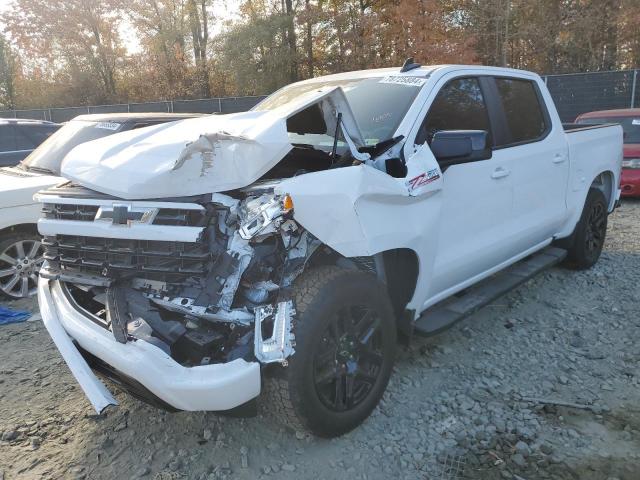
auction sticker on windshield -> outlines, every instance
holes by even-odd
[[[382,78],[379,83],[396,84],[409,86],[420,87],[426,83],[427,79],[418,77],[410,76],[387,76]]]
[[[95,125],[95,128],[98,128],[112,130],[117,130],[120,128],[121,124],[113,122],[100,122]]]
[[[640,119],[633,119],[632,121],[632,125],[640,125]]]

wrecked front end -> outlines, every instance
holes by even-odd
[[[295,355],[293,283],[303,270],[324,263],[373,273],[384,283],[382,252],[401,249],[413,251],[420,240],[421,224],[411,219],[424,218],[421,201],[435,193],[442,181],[435,160],[426,147],[419,148],[404,161],[400,155],[404,136],[396,134],[397,125],[419,89],[383,78],[328,81],[324,86],[302,83],[269,98],[261,110],[202,118],[127,132],[80,145],[66,156],[62,172],[71,182],[37,194],[44,213],[37,226],[42,236],[46,263],[40,274],[38,295],[44,323],[71,370],[98,412],[115,401],[89,367],[116,380],[136,396],[172,409],[228,411],[259,396],[263,367],[297,361]],[[358,101],[367,125],[366,142],[341,85]],[[381,94],[387,100],[376,107],[381,116],[370,114],[367,98]],[[399,311],[411,300],[403,290],[393,296]],[[382,122],[390,109],[397,109],[395,122]]]
[[[115,400],[88,379],[87,368],[71,366],[83,362],[73,353],[74,347],[94,369],[115,379],[135,395],[153,403],[180,410],[228,410],[248,402],[260,393],[260,367],[272,363],[285,364],[296,348],[291,322],[295,312],[288,289],[320,242],[292,219],[292,198],[274,193],[271,183],[258,184],[249,189],[159,201],[123,201],[70,183],[38,194],[44,210],[38,227],[43,237],[46,264],[40,275],[40,300],[44,322],[65,359],[98,412]],[[56,329],[65,331],[75,345],[62,335],[53,333]]]

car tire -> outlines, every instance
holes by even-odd
[[[293,288],[296,313],[294,318],[295,352],[289,359],[286,367],[277,366],[265,380],[267,406],[287,427],[299,431],[307,430],[320,437],[335,437],[354,429],[367,418],[379,402],[387,386],[394,362],[397,336],[393,310],[386,288],[371,274],[355,270],[347,270],[332,266],[323,266],[304,272],[296,281]]]
[[[570,244],[568,247],[568,265],[575,269],[582,270],[591,268],[598,260],[601,254],[605,240],[607,227],[608,207],[606,199],[601,190],[590,187],[580,219],[571,238]]]
[[[0,238],[0,293],[3,297],[11,299],[19,299],[35,295],[37,290],[38,272],[43,262],[42,253],[41,238],[35,234],[28,233],[13,232]]]

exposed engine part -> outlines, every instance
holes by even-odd
[[[194,317],[213,322],[218,322],[237,323],[245,325],[249,325],[253,319],[253,315],[247,311],[238,309],[234,310],[225,310],[221,309],[214,312],[208,311],[208,307],[194,305],[194,299],[184,297],[160,298],[149,296],[151,302],[170,311],[186,315],[190,315]]]
[[[298,232],[298,236],[294,237],[289,233],[282,231],[283,242],[289,243],[296,242],[287,249],[287,256],[283,270],[283,274],[282,287],[289,287],[293,282],[304,269],[307,261],[314,252],[322,243],[306,231]]]
[[[281,288],[276,284],[270,280],[268,281],[262,281],[258,282],[251,287],[244,290],[243,294],[247,299],[253,303],[257,304],[265,302],[267,300],[270,293]]]
[[[292,318],[295,314],[292,301],[285,301],[277,303],[277,310],[271,305],[256,308],[255,316],[254,335],[254,352],[257,359],[263,363],[271,363],[278,362],[286,366],[287,363],[286,358],[290,356],[294,353],[295,339],[292,329]],[[271,318],[273,319],[272,331],[271,338],[263,339],[263,326],[264,322]]]
[[[229,242],[229,248],[228,253],[238,262],[237,267],[234,272],[229,275],[224,283],[221,293],[221,297],[218,303],[219,308],[230,309],[242,275],[248,266],[253,256],[253,250],[246,240],[241,238],[241,234],[235,231]]]

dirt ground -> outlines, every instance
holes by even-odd
[[[55,348],[38,317],[36,300],[3,303],[10,308],[27,308],[35,313],[33,321],[0,327],[0,479],[104,479],[137,478],[162,479],[248,479],[259,478],[318,479],[344,478],[359,479],[407,478],[424,479],[515,479],[636,480],[640,475],[640,201],[628,201],[610,217],[607,245],[600,261],[593,269],[582,273],[555,267],[437,337],[417,340],[400,354],[385,399],[364,425],[347,435],[330,441],[282,429],[263,404],[257,418],[237,419],[206,413],[164,413],[118,392],[119,406],[97,417]]]

